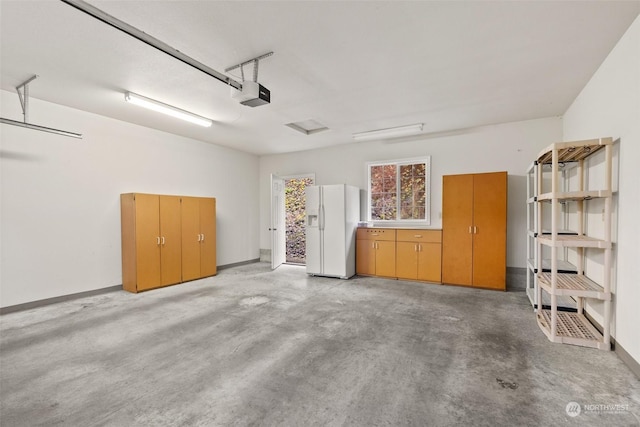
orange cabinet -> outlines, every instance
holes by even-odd
[[[443,176],[442,280],[444,283],[502,290],[506,290],[506,241],[507,219],[507,172],[502,172]]]
[[[180,198],[176,196],[164,196],[145,194],[122,194],[121,199],[123,286],[126,291],[136,292],[181,282],[181,244],[180,221]]]
[[[123,289],[132,292],[137,292],[216,274],[216,206],[214,198],[203,198],[130,193],[121,195],[122,261]]]
[[[214,198],[183,197],[181,214],[182,228],[182,257],[183,281],[191,280],[216,274],[216,228],[215,224],[216,212],[216,202]]]
[[[441,248],[442,234],[441,230],[407,229],[398,229],[396,236],[396,274],[399,279],[406,279],[441,283]]]
[[[396,277],[396,229],[372,228],[360,228],[357,230],[356,249],[356,273],[362,275],[371,275],[387,277]]]

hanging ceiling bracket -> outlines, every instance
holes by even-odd
[[[18,95],[22,109],[23,115],[23,122],[0,117],[0,123],[2,123],[31,129],[60,135],[82,139],[82,134],[37,125],[29,123],[29,83],[38,78],[38,75],[34,75],[15,88]]]
[[[275,53],[272,51],[232,66],[225,69],[225,72],[229,72],[238,68],[240,68],[243,82],[244,82],[244,73],[243,66],[253,63],[254,64],[253,73],[253,81],[257,83],[259,61],[271,56]]]
[[[29,93],[28,86],[30,82],[38,78],[38,75],[35,75],[30,78],[20,85],[16,87],[16,91],[18,94],[21,105],[23,112],[24,119],[24,123],[28,123],[28,110],[29,104],[28,106]]]

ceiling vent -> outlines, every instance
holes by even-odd
[[[318,121],[311,119],[307,119],[307,120],[285,124],[290,128],[307,135],[310,135],[328,130],[330,129]]]

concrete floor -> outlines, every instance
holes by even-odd
[[[191,426],[245,425],[286,426],[320,425],[339,426],[422,425],[437,426],[640,425],[640,382],[614,353],[550,343],[541,332],[524,292],[500,292],[359,277],[348,281],[306,276],[303,268],[285,265],[272,273],[265,262],[224,270],[216,277],[135,295],[124,292],[114,292],[1,316],[0,423],[3,427],[40,425],[97,426]],[[580,414],[571,418],[565,409],[571,401],[582,405]]]

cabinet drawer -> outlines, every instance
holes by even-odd
[[[397,232],[397,241],[413,242],[436,243],[441,243],[442,239],[442,231],[440,230],[409,229],[398,229]]]
[[[396,229],[372,228],[357,228],[357,240],[365,240],[388,241],[396,241]]]

